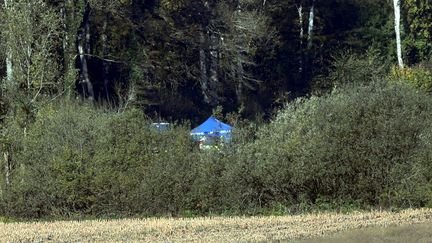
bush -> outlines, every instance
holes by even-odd
[[[84,215],[107,216],[202,215],[226,213],[231,214],[279,214],[312,210],[352,209],[358,207],[415,207],[432,206],[432,97],[405,84],[372,83],[365,85],[345,85],[324,96],[298,99],[286,105],[270,123],[259,127],[243,121],[238,123],[235,129],[233,143],[217,151],[198,151],[191,140],[187,126],[177,125],[167,132],[158,132],[150,128],[150,122],[141,111],[131,110],[120,113],[100,110],[90,106],[74,104],[69,101],[46,105],[37,112],[33,123],[27,126],[26,131],[14,121],[7,121],[2,132],[1,147],[10,153],[10,185],[5,184],[5,166],[1,163],[0,214],[9,217],[66,217]]]
[[[191,204],[189,199],[190,189],[195,173],[194,169],[195,161],[192,149],[192,142],[186,129],[181,126],[161,133],[151,129],[148,122],[143,116],[141,112],[136,111],[126,113],[111,120],[104,135],[98,141],[100,148],[97,152],[94,165],[95,175],[93,188],[96,196],[95,212],[129,214],[144,214],[148,215],[161,214],[178,214],[181,210],[188,209]]]
[[[419,93],[407,86],[377,83],[369,85],[348,85],[322,97],[312,97],[308,99],[299,99],[289,104],[282,110],[274,121],[260,130],[256,141],[243,147],[239,152],[239,158],[231,170],[233,180],[237,181],[239,202],[250,202],[254,205],[269,207],[276,202],[287,203],[294,206],[303,203],[315,204],[322,199],[336,202],[380,206],[424,206],[432,201],[430,169],[431,164],[429,135],[431,131],[432,117],[432,98],[423,93]]]
[[[7,191],[8,211],[23,216],[66,215],[72,212],[86,211],[95,199],[89,189],[88,184],[93,175],[89,169],[97,149],[94,139],[102,134],[104,124],[108,118],[103,112],[98,112],[88,106],[75,105],[69,101],[64,101],[59,104],[45,106],[36,113],[36,121],[27,128],[26,133],[16,133],[13,139],[21,141],[21,148],[15,152],[13,157],[15,168],[11,185]]]
[[[389,80],[394,83],[402,83],[407,84],[421,91],[431,93],[432,91],[432,68],[425,65],[419,65],[411,68],[407,67],[403,69],[397,67],[393,67],[391,71]]]
[[[150,128],[150,121],[144,117],[142,112],[133,110],[121,113],[109,112],[96,109],[88,105],[75,104],[69,101],[64,101],[57,104],[49,104],[39,110],[36,114],[35,122],[27,127],[26,136],[19,127],[9,126],[11,138],[15,147],[13,157],[14,166],[10,185],[1,185],[4,189],[0,199],[0,212],[7,216],[26,217],[40,217],[86,215],[106,215],[125,216],[135,214],[151,215],[162,214],[177,214],[192,207],[191,187],[196,174],[194,153],[191,139],[185,127],[178,126],[166,132],[160,133]]]

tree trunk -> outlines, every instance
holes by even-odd
[[[313,40],[312,41],[313,35],[314,22],[315,12],[314,14],[315,9],[314,2],[312,2],[312,5],[310,9],[309,16],[308,33],[308,43],[307,47],[309,51],[312,48]]]
[[[241,105],[243,100],[243,89],[244,75],[244,71],[243,64],[241,60],[241,57],[237,57],[237,75],[238,81],[237,85],[236,90],[237,101],[239,105]]]
[[[207,63],[207,59],[205,49],[204,50],[206,43],[206,36],[203,29],[200,32],[200,46],[199,53],[200,73],[200,84],[202,93],[204,98],[204,102],[208,104],[210,103],[210,100],[208,94],[208,84]]]
[[[65,70],[68,66],[66,62],[67,62],[67,58],[65,58],[65,54],[67,53],[68,43],[68,37],[67,18],[67,12],[66,7],[67,1],[63,2],[60,8],[61,21],[61,25],[63,33],[62,43],[63,57],[64,57],[63,62],[63,67]]]
[[[236,89],[237,103],[242,106],[243,96],[243,91],[244,73],[244,69],[243,65],[241,48],[239,47],[237,53],[236,61],[236,65],[237,67],[235,68],[237,75],[236,74],[237,80],[237,85]],[[240,30],[237,29],[238,38],[239,46],[243,45],[244,40],[242,37]],[[241,9],[240,0],[239,2],[238,0],[237,5],[236,15],[240,15],[241,13]],[[265,4],[265,0],[264,2],[263,6]]]
[[[201,83],[203,92],[205,92],[204,97],[204,101],[208,104],[213,106],[217,104],[218,100],[217,91],[219,84],[218,70],[219,60],[219,36],[210,28],[214,28],[214,12],[213,8],[215,8],[214,1],[212,5],[207,1],[205,1],[205,5],[212,13],[210,17],[210,22],[209,26],[202,27],[201,36],[200,64],[201,72]],[[208,70],[203,68],[207,68],[207,59],[205,53],[206,49],[209,50],[209,63]],[[207,47],[208,42],[208,48],[204,49],[202,47]],[[207,29],[207,33],[203,32]]]
[[[9,47],[7,47],[6,54],[6,67],[7,79],[6,79],[8,82],[12,82],[13,80],[13,72],[12,57],[12,53]]]
[[[218,68],[219,62],[219,40],[218,36],[214,33],[210,33],[210,59],[209,76],[210,100],[210,104],[215,105],[217,104],[217,91],[219,84]]]
[[[62,19],[61,20],[63,35],[62,42],[63,62],[64,84],[63,86],[64,90],[68,92],[68,95],[71,95],[74,84],[76,82],[75,63],[77,44],[74,40],[78,39],[77,38],[78,27],[74,27],[76,26],[75,3],[71,0],[64,0],[60,10]]]
[[[89,8],[88,3],[89,2],[85,1],[85,5],[86,5],[82,23],[78,37],[78,51],[80,58],[80,79],[81,84],[85,85],[85,91],[83,95],[87,96],[89,100],[94,100],[94,95],[93,86],[90,80],[89,75],[88,68],[87,59],[86,55],[90,53],[90,37],[89,12]]]
[[[395,25],[395,32],[396,36],[397,52],[398,64],[400,68],[403,68],[404,66],[402,56],[401,38],[400,31],[400,20],[401,16],[400,11],[400,0],[393,0],[394,8],[395,19],[394,17]]]
[[[302,62],[300,75],[300,81],[299,88],[305,92],[309,86],[309,83],[312,77],[313,67],[313,53],[312,51],[313,43],[314,27],[315,9],[314,1],[311,2],[308,19],[307,40],[305,49],[303,46],[303,41],[301,41],[302,47],[302,53],[301,62]],[[304,33],[300,33],[300,35],[304,35]],[[303,16],[302,21],[303,23]]]
[[[12,82],[13,80],[13,72],[12,55],[12,51],[10,47],[9,47],[7,42],[6,53],[6,76],[7,74],[6,79],[8,82]],[[11,7],[12,0],[4,0],[4,5],[6,10]],[[6,40],[6,42],[10,41],[11,40]]]
[[[70,56],[70,45],[69,41],[70,41],[69,35],[68,20],[71,16],[67,16],[70,14],[67,8],[67,1],[64,1],[62,5],[60,10],[61,18],[61,23],[63,34],[62,42],[63,62],[63,73],[68,74],[70,70],[69,69],[71,68],[70,61],[71,63]]]
[[[108,17],[106,14],[103,22],[102,37],[101,35],[102,41],[102,48],[103,56],[105,59],[108,55],[108,47],[107,40],[108,42],[107,31]],[[107,101],[110,97],[109,90],[109,63],[105,60],[102,61],[103,69],[104,91]]]
[[[304,30],[303,25],[303,8],[302,3],[298,8],[299,26],[300,31],[299,31],[300,49],[301,53],[299,63],[299,71],[300,77],[302,77],[303,69],[303,61],[304,57],[303,48]]]
[[[9,152],[5,152],[3,153],[5,164],[5,176],[6,186],[9,186],[10,184],[10,170],[11,168],[10,163],[10,159]]]

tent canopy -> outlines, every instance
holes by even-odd
[[[192,130],[190,134],[195,137],[199,137],[211,135],[217,135],[226,139],[229,139],[231,136],[232,127],[231,126],[220,121],[213,117],[210,117],[203,123],[197,127]]]

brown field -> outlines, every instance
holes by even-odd
[[[385,227],[375,227],[339,233],[329,236],[318,237],[305,240],[298,241],[298,243],[344,243],[348,242],[361,243],[372,243],[370,242],[379,243],[408,243],[412,242],[419,243],[432,243],[432,223],[428,223],[426,224],[418,224],[397,226]]]
[[[255,217],[221,217],[185,219],[163,218],[112,220],[43,222],[35,223],[0,223],[0,238],[2,242],[7,241],[56,241],[108,241],[175,242],[218,242],[261,241],[287,241],[331,235],[340,232],[348,232],[355,229],[409,225],[423,223],[432,223],[432,209],[421,209],[417,210],[408,210],[397,213],[387,212],[379,212],[340,214],[333,213],[313,214],[295,216]]]

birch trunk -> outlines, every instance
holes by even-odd
[[[303,61],[304,57],[303,48],[304,30],[303,25],[303,7],[304,6],[300,5],[297,10],[298,10],[299,24],[300,31],[299,29],[300,48],[301,54],[299,64],[299,72],[301,78],[303,71]]]
[[[6,54],[6,66],[7,80],[8,82],[12,82],[13,80],[13,72],[12,57],[12,53],[9,47],[7,47]]]
[[[309,12],[309,16],[308,31],[308,43],[307,47],[309,51],[312,48],[313,40],[312,41],[313,36],[314,22],[314,18],[315,12],[314,14],[315,8],[314,4],[313,2]]]
[[[308,19],[307,32],[307,36],[306,49],[302,48],[303,51],[302,56],[302,66],[300,84],[303,89],[307,89],[308,88],[308,84],[312,77],[313,67],[313,61],[312,63],[313,55],[312,49],[313,45],[314,26],[315,10],[315,3],[316,2],[312,1],[310,6]]]
[[[7,74],[6,79],[8,82],[12,82],[13,80],[13,72],[12,55],[12,51],[8,42],[6,49],[6,76]],[[7,11],[11,6],[12,0],[4,0],[4,6]],[[7,40],[7,42],[9,41],[11,40]]]
[[[86,7],[80,32],[78,36],[78,51],[80,58],[81,83],[85,85],[86,89],[84,94],[87,95],[89,100],[94,100],[94,95],[93,86],[91,82],[89,77],[87,59],[86,54],[90,54],[90,36],[89,15],[89,11],[88,4],[86,1]]]
[[[400,12],[400,0],[393,0],[394,8],[395,20],[394,18],[395,24],[395,30],[396,38],[397,52],[398,64],[400,68],[403,68],[404,66],[402,56],[401,38],[400,31],[400,17],[401,19]]]
[[[9,186],[10,184],[10,159],[9,152],[5,152],[3,153],[5,164],[5,175],[6,185]]]

